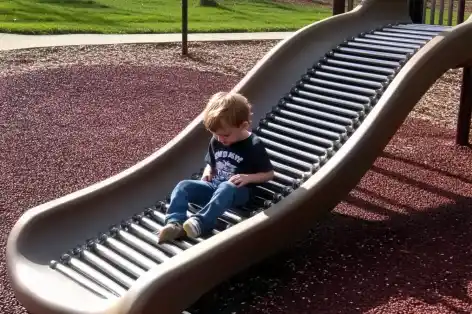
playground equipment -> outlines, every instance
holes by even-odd
[[[195,240],[189,239],[158,245],[156,233],[162,228],[169,193],[178,181],[190,177],[201,166],[195,156],[204,156],[211,135],[203,128],[200,115],[169,143],[147,158],[121,173],[84,189],[30,209],[20,218],[10,233],[7,246],[7,265],[13,288],[19,301],[33,314],[114,314],[181,313],[204,293],[227,278],[264,258],[304,235],[320,215],[334,208],[356,185],[381,152],[417,102],[433,83],[448,69],[472,65],[472,18],[454,27],[411,23],[408,1],[390,0],[365,0],[353,10],[304,27],[276,46],[233,88],[244,95],[254,104],[255,132],[263,139],[276,169],[276,179],[259,187],[257,197],[244,209],[231,209],[226,212],[212,235]],[[189,211],[196,211],[195,206],[189,206]]]

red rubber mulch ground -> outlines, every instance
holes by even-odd
[[[292,247],[238,275],[207,294],[193,308],[194,313],[279,313],[292,314],[315,313],[472,313],[472,149],[454,147],[454,131],[434,128],[427,122],[409,119],[399,131],[372,168],[349,197],[311,231],[306,238]],[[179,132],[201,109],[208,96],[218,90],[231,88],[240,78],[176,68],[133,68],[74,67],[67,69],[44,71],[0,81],[0,168],[0,210],[4,230],[0,236],[0,244],[4,249],[8,232],[23,210],[86,186],[116,173],[144,158]],[[14,298],[6,276],[3,248],[1,252],[0,279],[0,314],[27,313]]]

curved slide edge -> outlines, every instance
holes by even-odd
[[[69,249],[77,240],[86,238],[119,219],[137,211],[157,198],[163,198],[177,182],[195,170],[195,156],[203,156],[209,136],[201,125],[201,116],[197,117],[186,129],[164,147],[141,162],[121,173],[87,188],[31,209],[24,214],[11,231],[7,246],[7,259],[9,275],[18,298],[33,313],[156,313],[178,313],[202,293],[231,275],[273,252],[303,233],[317,215],[333,207],[359,180],[414,105],[434,81],[449,68],[467,63],[471,54],[470,47],[463,47],[465,36],[470,36],[470,18],[468,23],[457,27],[449,33],[434,40],[421,50],[400,72],[372,112],[350,139],[321,170],[297,190],[275,206],[175,257],[174,261],[147,273],[118,301],[88,304],[82,300],[79,307],[69,303],[68,295],[54,295],[42,287],[45,279],[54,282],[54,278],[41,277],[51,257]],[[267,78],[281,90],[286,90],[313,61],[345,38],[391,22],[408,21],[406,5],[397,1],[364,1],[363,5],[348,13],[307,26],[279,44],[255,66],[234,90],[242,92],[255,104],[255,119],[282,95],[268,94]],[[53,226],[55,222],[60,222],[61,232],[44,230],[46,225]],[[43,254],[29,256],[26,251],[35,247],[44,250]],[[200,271],[217,262],[217,270],[210,273]],[[190,154],[184,154],[190,143],[198,145]],[[280,234],[280,226],[290,226],[288,234]],[[372,132],[380,126],[384,133],[375,137]],[[282,81],[274,80],[276,73],[287,78]],[[412,81],[420,85],[413,90],[407,83]],[[178,303],[172,302],[170,296],[179,296]],[[187,279],[189,284],[182,289],[182,280]],[[336,191],[336,195],[329,195],[323,191]],[[455,59],[445,60],[444,55]],[[38,279],[43,280],[38,284],[33,283]],[[344,177],[340,183],[339,174]]]

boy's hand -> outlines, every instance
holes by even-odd
[[[252,182],[252,179],[250,175],[244,174],[235,174],[237,175],[233,175],[229,180],[231,182],[236,185],[236,186],[241,187],[248,184]]]
[[[266,172],[263,172],[251,174],[240,174],[234,175],[228,180],[237,186],[240,187],[250,183],[259,183],[268,181],[272,179],[274,175],[274,171],[270,171]]]
[[[210,182],[212,180],[213,176],[213,170],[211,166],[207,165],[204,170],[202,175],[201,180],[204,181]]]
[[[212,174],[209,172],[204,172],[201,178],[202,181],[205,181],[210,182],[212,179]]]

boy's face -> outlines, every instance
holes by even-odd
[[[244,137],[245,133],[245,132],[249,126],[249,122],[243,122],[240,127],[236,127],[225,125],[219,129],[214,132],[212,132],[214,137],[221,143],[226,146],[228,146],[240,140]]]

